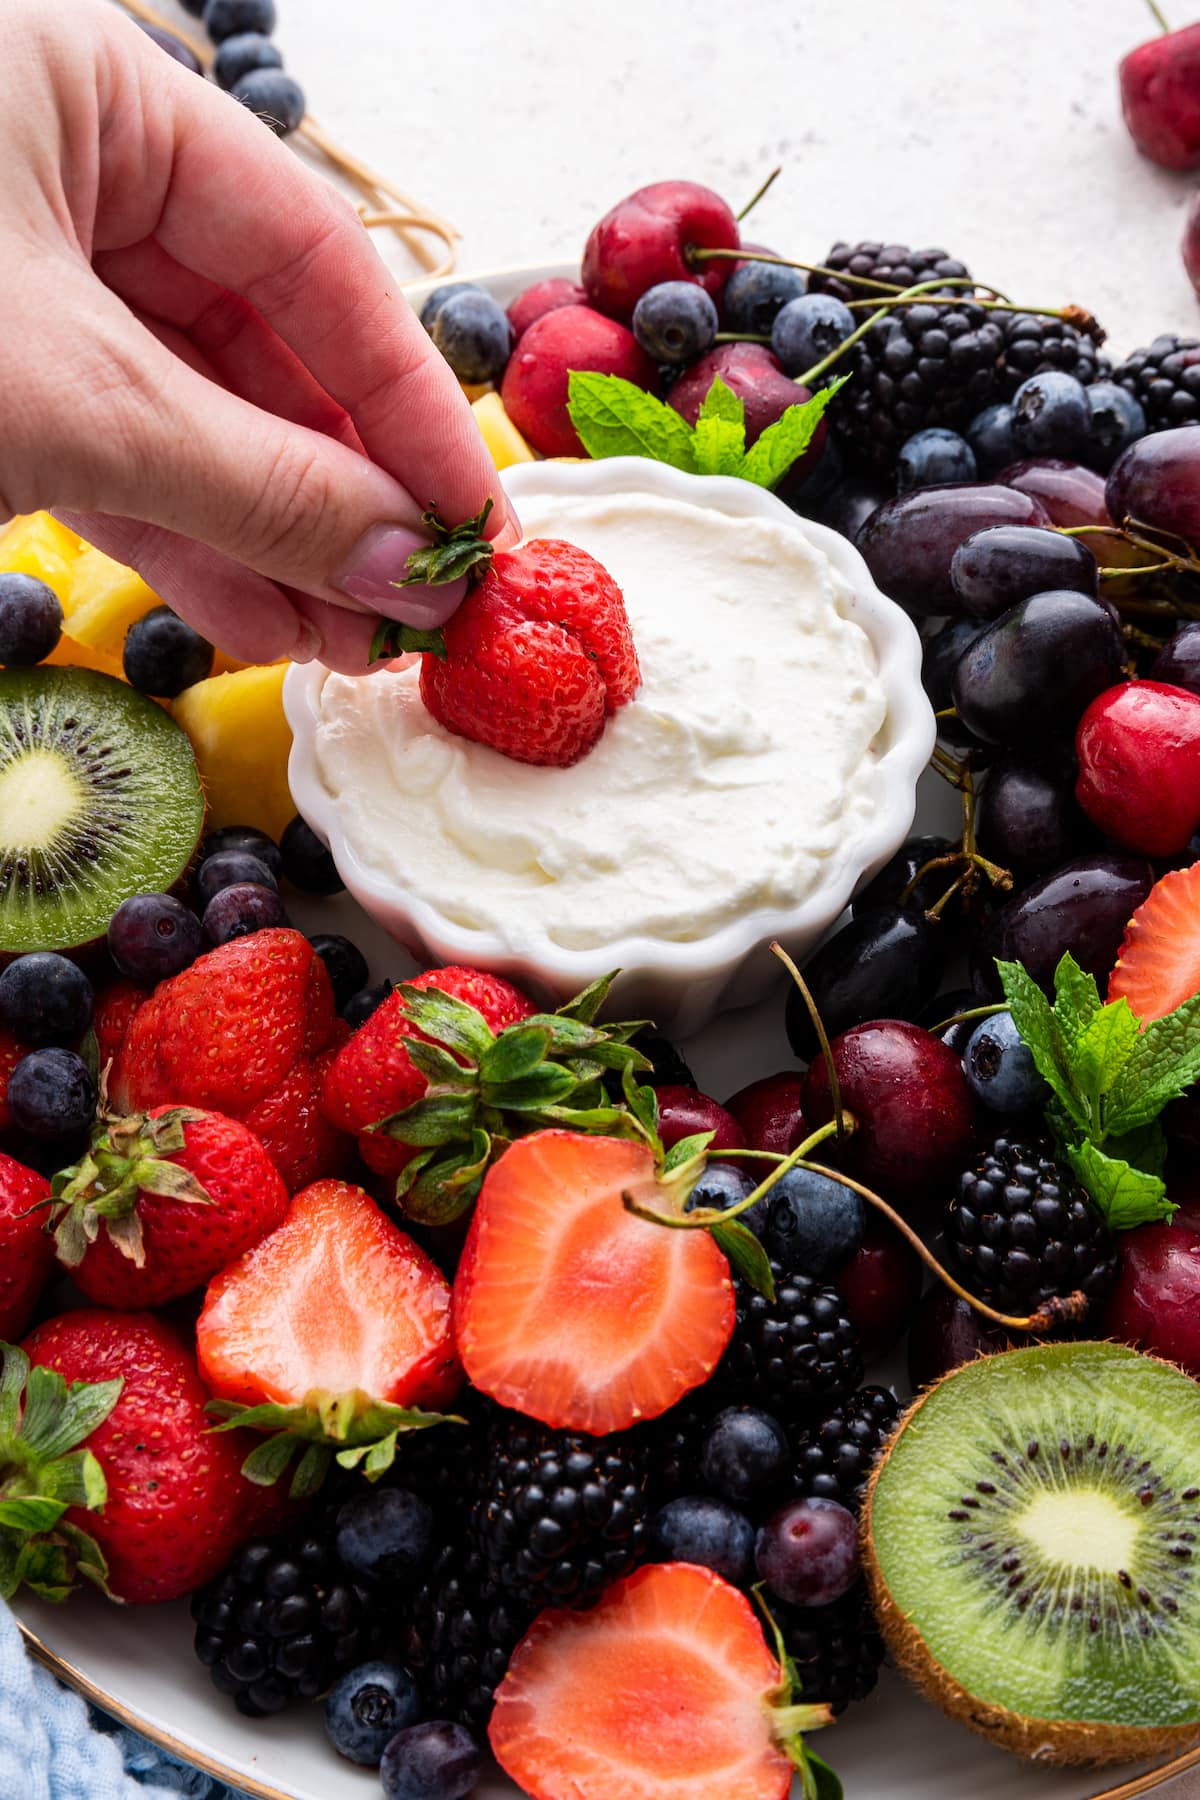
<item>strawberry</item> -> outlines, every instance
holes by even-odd
[[[12,1123],[6,1102],[7,1084],[12,1071],[27,1052],[25,1047],[0,1027],[0,1133],[11,1129]]]
[[[280,1086],[257,1103],[244,1115],[243,1122],[262,1142],[291,1195],[319,1179],[341,1176],[346,1167],[351,1147],[349,1139],[333,1127],[324,1116],[320,1103],[327,1072],[338,1052],[335,1045],[314,1058],[302,1058],[293,1067]],[[391,1146],[395,1141],[385,1138],[374,1141]]]
[[[26,1330],[53,1263],[53,1241],[47,1231],[41,1203],[50,1196],[49,1185],[41,1175],[0,1152],[0,1340],[16,1340]]]
[[[286,1187],[264,1145],[246,1126],[211,1111],[157,1107],[148,1114],[107,1121],[97,1128],[87,1155],[55,1180],[58,1256],[84,1294],[97,1304],[119,1308],[158,1307],[201,1286],[281,1222],[289,1205]]]
[[[1108,1000],[1125,998],[1139,1019],[1158,1019],[1200,992],[1200,861],[1189,868],[1171,871],[1158,881],[1128,923],[1117,963],[1108,981]]]
[[[797,1767],[806,1774],[805,1794],[820,1762],[797,1735],[830,1722],[828,1707],[791,1707],[784,1667],[769,1648],[751,1602],[716,1573],[697,1565],[670,1563],[646,1566],[612,1585],[591,1611],[543,1611],[519,1644],[496,1694],[487,1736],[500,1766],[532,1800],[677,1800],[684,1796],[719,1796],[721,1800],[786,1800]]]
[[[116,1056],[123,1042],[134,1014],[148,997],[147,990],[122,977],[102,989],[96,996],[92,1025],[97,1040],[99,1069],[103,1070]]]
[[[138,1604],[175,1599],[214,1577],[262,1520],[262,1499],[239,1472],[247,1445],[241,1434],[215,1435],[205,1409],[207,1398],[192,1352],[169,1324],[153,1315],[88,1308],[63,1314],[39,1325],[23,1346],[34,1366],[56,1370],[70,1382],[98,1383],[123,1382],[116,1402],[90,1431],[85,1443],[100,1468],[108,1492],[100,1515],[74,1504],[64,1521],[91,1534],[107,1561],[109,1590],[118,1598]]]
[[[565,1430],[604,1434],[662,1414],[710,1376],[733,1333],[734,1297],[727,1261],[706,1232],[671,1230],[633,1215],[622,1202],[625,1194],[653,1210],[671,1204],[671,1193],[657,1179],[654,1155],[646,1144],[550,1129],[517,1140],[487,1172],[454,1283],[454,1320],[459,1352],[471,1383],[501,1404]]]

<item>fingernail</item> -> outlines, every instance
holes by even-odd
[[[306,664],[318,659],[323,649],[323,638],[317,629],[308,620],[301,620],[299,627],[297,638],[290,652],[290,660],[295,663]]]
[[[414,551],[428,547],[428,539],[406,527],[385,524],[371,528],[332,579],[332,585],[387,617],[427,630],[444,624],[458,608],[466,592],[465,579],[439,586],[399,587],[406,577],[408,560]]]

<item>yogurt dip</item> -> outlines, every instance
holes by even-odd
[[[421,704],[418,664],[361,677],[325,676],[314,737],[317,773],[334,802],[346,843],[361,863],[463,927],[495,933],[513,954],[530,954],[545,940],[565,949],[595,949],[630,935],[683,943],[704,937],[753,910],[792,908],[808,894],[847,832],[858,833],[880,805],[875,745],[887,708],[871,642],[852,617],[852,592],[826,556],[785,520],[729,514],[652,493],[526,497],[519,506],[526,538],[557,537],[576,543],[605,564],[622,588],[644,678],[635,699],[610,718],[595,749],[566,770],[523,765],[444,730]]]

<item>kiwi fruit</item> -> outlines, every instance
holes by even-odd
[[[950,1714],[1011,1751],[1040,1762],[1101,1764],[1162,1755],[1200,1742],[1200,1383],[1166,1363],[1109,1342],[1059,1342],[1002,1352],[957,1368],[919,1397],[898,1426],[873,1474],[863,1512],[864,1563],[881,1630],[898,1664],[924,1693]]]
[[[33,950],[75,950],[103,937],[114,909],[131,894],[169,890],[186,870],[194,854],[203,824],[204,802],[191,745],[185,733],[159,705],[108,675],[71,666],[0,670],[0,958]]]

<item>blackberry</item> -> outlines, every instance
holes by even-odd
[[[940,276],[948,278],[970,278],[966,266],[943,250],[934,248],[914,250],[902,245],[865,241],[853,245],[837,242],[824,260],[828,269],[903,288],[911,287]],[[811,275],[808,284],[809,291],[829,293],[845,302],[871,297],[873,290],[857,282],[840,279],[835,275]],[[971,292],[948,288],[947,292]]]
[[[1163,334],[1154,339],[1150,346],[1135,351],[1115,369],[1113,378],[1130,392],[1143,406],[1149,431],[1155,431],[1200,420],[1200,340]]]
[[[490,1716],[494,1691],[506,1671],[511,1654],[535,1616],[534,1609],[514,1599],[487,1570],[482,1554],[456,1542],[443,1547],[416,1599],[410,1623],[400,1645],[402,1657],[417,1671],[431,1717],[447,1717],[474,1729],[484,1729]]]
[[[389,1484],[408,1489],[432,1507],[442,1536],[448,1535],[465,1515],[478,1491],[478,1467],[483,1453],[488,1403],[468,1388],[455,1404],[454,1411],[468,1418],[466,1425],[446,1424],[401,1435],[397,1442],[394,1466],[387,1478]]]
[[[1034,374],[1055,370],[1071,375],[1084,386],[1108,377],[1112,365],[1100,352],[1097,342],[1074,326],[1059,319],[995,311],[992,316],[1001,329],[1003,338],[998,367],[1000,395],[1005,399],[1011,398],[1024,381]]]
[[[647,1459],[640,1442],[620,1437],[598,1438],[553,1430],[515,1414],[500,1418],[490,1434],[479,1497],[471,1513],[471,1531],[490,1571],[506,1591],[534,1606],[572,1606],[594,1598],[608,1583],[630,1571],[645,1553],[649,1507]]]
[[[798,1702],[828,1702],[835,1715],[843,1713],[851,1702],[864,1699],[874,1689],[885,1652],[864,1585],[860,1582],[839,1600],[825,1607],[799,1608],[773,1604],[772,1611],[780,1627],[786,1647],[795,1669]]]
[[[251,1717],[280,1712],[297,1698],[311,1699],[327,1689],[341,1672],[369,1658],[378,1643],[378,1624],[367,1593],[348,1578],[326,1537],[314,1530],[288,1541],[259,1539],[247,1543],[223,1573],[191,1596],[191,1613],[196,1625],[194,1650],[218,1691],[232,1697],[238,1710]]]
[[[1114,1239],[1081,1189],[1055,1161],[1050,1141],[1039,1137],[1026,1142],[1002,1134],[982,1155],[975,1166],[961,1175],[958,1193],[947,1209],[945,1232],[949,1256],[969,1283],[1004,1311],[1021,1314],[1032,1312],[1046,1300],[1081,1290],[1093,1304],[1103,1297],[1115,1276],[1118,1258]]]
[[[886,1440],[899,1417],[900,1407],[891,1391],[874,1385],[862,1388],[798,1437],[795,1447],[794,1485],[796,1493],[835,1500],[857,1512],[872,1468]]]
[[[851,1393],[862,1380],[862,1359],[858,1337],[845,1312],[844,1303],[838,1290],[802,1272],[790,1272],[774,1260],[770,1262],[777,1296],[772,1302],[735,1276],[736,1322],[733,1336],[713,1382],[739,1400],[769,1410],[788,1429],[803,1428],[815,1414]]]

